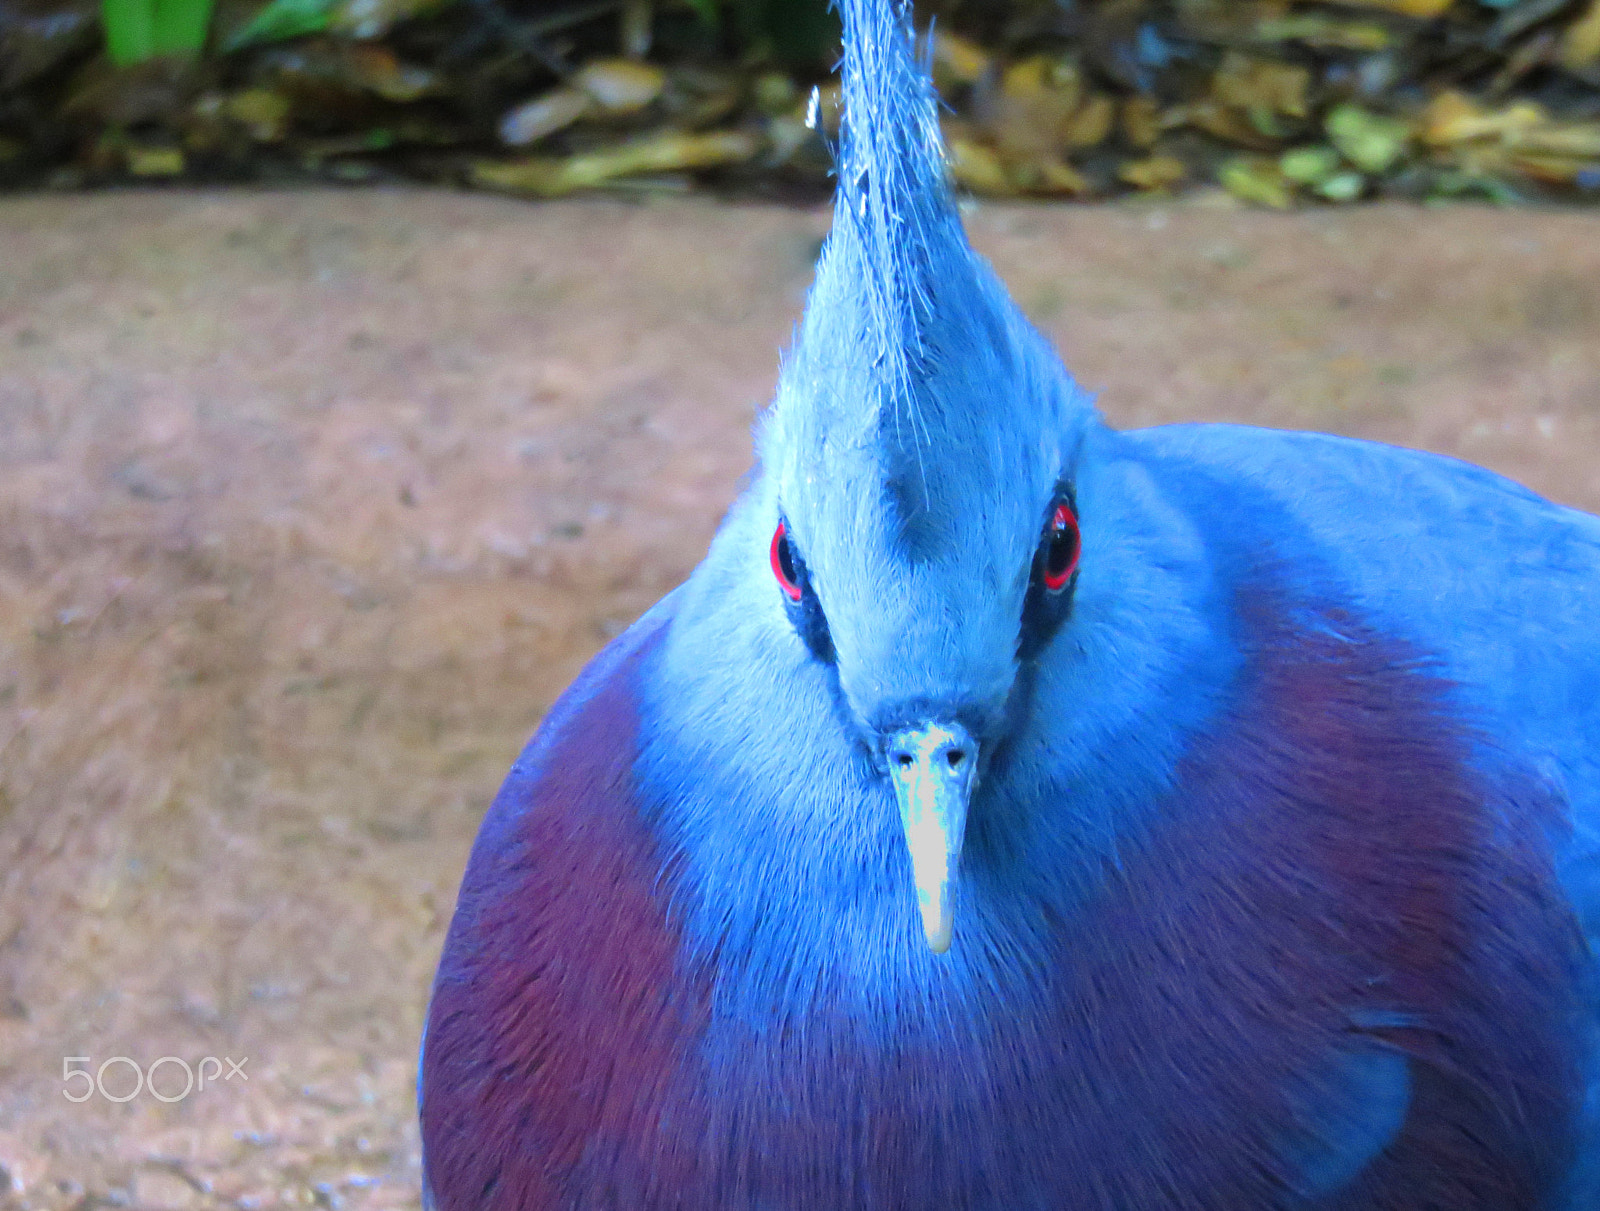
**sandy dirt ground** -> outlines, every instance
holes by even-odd
[[[18,1208],[415,1207],[420,1199],[411,1073],[427,986],[473,830],[511,758],[579,665],[694,565],[750,462],[749,422],[769,393],[826,224],[826,214],[692,202],[542,205],[434,192],[26,197],[0,203],[0,1204]],[[1119,426],[1199,418],[1325,429],[1436,449],[1488,464],[1564,502],[1600,509],[1600,216],[1386,208],[1280,216],[1189,204],[1096,209],[979,208],[968,217],[975,238]],[[184,1063],[211,1079],[184,1095]]]

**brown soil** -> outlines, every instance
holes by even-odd
[[[510,760],[556,694],[593,650],[693,567],[749,461],[748,422],[768,394],[827,216],[711,203],[543,205],[435,192],[28,197],[0,202],[0,1154],[17,1207],[416,1206],[412,1064],[428,981],[472,831]],[[1282,216],[1239,212],[1205,203],[1072,210],[987,206],[969,216],[975,237],[1119,425],[1209,417],[1327,429],[1440,449],[1487,464],[1571,504],[1600,508],[1600,217],[1577,214],[1386,208]],[[146,1091],[124,1103],[66,1100],[63,1057],[155,1059],[248,1058],[246,1073],[166,1105]],[[128,1090],[132,1071],[112,1065],[107,1092]],[[157,1076],[167,1096],[184,1084],[175,1063]]]

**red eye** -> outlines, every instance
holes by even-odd
[[[802,593],[793,553],[784,522],[780,520],[773,536],[770,551],[770,561],[773,572],[782,590],[791,601],[797,602],[801,599]]]
[[[1052,592],[1058,592],[1067,586],[1078,566],[1080,550],[1080,535],[1077,517],[1069,504],[1062,502],[1056,506],[1046,538],[1042,555],[1041,576],[1046,589]]]

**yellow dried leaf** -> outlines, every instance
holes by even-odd
[[[1482,112],[1481,108],[1463,94],[1455,90],[1447,90],[1432,99],[1422,112],[1419,134],[1423,142],[1433,146],[1442,146],[1461,141],[1458,134],[1464,123],[1476,123]]]
[[[1252,36],[1263,43],[1300,42],[1312,47],[1353,50],[1373,52],[1387,49],[1394,39],[1390,30],[1382,24],[1363,20],[1339,20],[1320,14],[1297,14],[1263,21],[1253,28]]]
[[[1009,165],[1006,175],[1012,188],[1021,193],[1080,196],[1091,192],[1092,186],[1089,180],[1068,163],[1059,159],[1035,161]]]
[[[1447,161],[1456,164],[1467,177],[1474,179],[1490,179],[1504,176],[1514,170],[1511,158],[1506,149],[1497,144],[1469,143],[1450,148]]]
[[[1447,146],[1480,139],[1513,139],[1548,122],[1548,113],[1534,102],[1520,101],[1496,111],[1487,111],[1459,92],[1447,91],[1434,99],[1422,112],[1420,132],[1424,141],[1433,146]]]
[[[1066,146],[1073,149],[1087,149],[1098,145],[1108,136],[1115,122],[1117,109],[1114,100],[1105,94],[1095,94],[1090,96],[1068,122],[1064,133]]]
[[[1579,70],[1593,65],[1600,60],[1600,0],[1591,0],[1588,10],[1567,28],[1562,40],[1559,55],[1562,65],[1572,70]]]
[[[1330,3],[1353,7],[1376,8],[1419,19],[1429,19],[1440,16],[1450,8],[1454,0],[1329,0]]]
[[[965,138],[957,137],[948,142],[948,162],[951,173],[959,184],[976,192],[995,195],[1006,195],[1015,192],[998,154],[992,149]]]
[[[1193,126],[1220,139],[1254,149],[1269,150],[1278,146],[1280,141],[1259,131],[1245,115],[1233,108],[1212,100],[1204,100],[1188,106],[1177,107],[1162,124],[1182,123]]]
[[[1307,97],[1311,77],[1308,69],[1274,60],[1257,58],[1235,51],[1228,51],[1211,81],[1211,95],[1222,104],[1243,110],[1262,109],[1295,117],[1304,117],[1308,114]]]
[[[1041,191],[1045,192],[1081,196],[1089,194],[1092,190],[1091,182],[1069,164],[1062,161],[1053,161],[1043,166],[1041,176]]]
[[[1587,173],[1600,173],[1600,161],[1553,154],[1543,154],[1518,150],[1510,156],[1510,163],[1518,170],[1528,176],[1548,184],[1569,185],[1576,183],[1580,175]]]
[[[1124,136],[1133,147],[1144,149],[1153,146],[1160,134],[1161,126],[1159,106],[1153,98],[1142,96],[1133,96],[1124,103],[1122,114],[1122,129]]]
[[[607,113],[618,114],[634,113],[650,105],[661,93],[665,83],[665,76],[661,69],[652,65],[626,59],[603,59],[589,63],[573,77],[573,84],[591,97],[596,104]]]
[[[424,68],[402,63],[388,47],[360,45],[350,47],[346,53],[346,61],[351,79],[365,89],[386,100],[401,103],[413,101],[438,90],[438,80],[432,72]]]
[[[282,94],[265,88],[250,88],[231,95],[222,104],[222,113],[248,129],[251,137],[260,142],[271,142],[283,139],[291,108],[289,99]]]
[[[1000,91],[1004,96],[1026,96],[1046,89],[1046,77],[1051,67],[1051,60],[1045,56],[1031,56],[1008,65],[1002,74]]]
[[[941,30],[933,35],[933,65],[936,80],[943,85],[969,85],[980,79],[988,70],[991,60],[989,53],[975,43],[954,33]]]
[[[1600,123],[1553,123],[1520,131],[1507,142],[1517,150],[1554,156],[1587,159],[1600,158]]]
[[[1069,63],[1043,56],[1033,56],[1011,65],[1003,75],[1000,89],[985,108],[984,127],[998,147],[1012,158],[1054,157],[1065,146],[1068,129],[1082,99],[1083,88],[1080,73]]]
[[[147,147],[129,146],[126,151],[127,168],[131,175],[146,177],[166,177],[180,175],[185,169],[185,159],[181,149],[170,147]]]
[[[767,72],[759,76],[754,82],[752,92],[757,105],[763,112],[774,115],[784,113],[793,109],[799,99],[799,91],[794,81],[786,74],[779,72]]]
[[[1124,163],[1118,171],[1118,178],[1140,189],[1151,190],[1168,188],[1181,182],[1187,174],[1187,169],[1182,161],[1173,156],[1160,154]]]
[[[1076,105],[1080,97],[1081,74],[1072,62],[1045,55],[1034,55],[1017,61],[1006,68],[1002,77],[1001,90],[1004,94],[1028,97],[1040,92],[1063,93]]]
[[[684,171],[746,161],[759,151],[757,140],[743,132],[717,132],[702,134],[671,132],[643,138],[615,147],[565,158],[532,158],[508,162],[485,162],[472,167],[472,182],[486,187],[553,197],[600,185],[610,180],[639,173]]]

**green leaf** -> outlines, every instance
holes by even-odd
[[[155,54],[154,15],[152,0],[103,0],[102,17],[108,55],[115,65],[123,67],[135,65],[151,58]]]
[[[1482,174],[1448,170],[1435,176],[1427,201],[1433,204],[1462,197],[1483,197],[1500,206],[1512,206],[1524,203],[1527,199],[1509,184],[1496,178]]]
[[[708,26],[715,28],[720,25],[720,16],[718,0],[687,0],[688,3]]]
[[[1261,156],[1237,156],[1223,164],[1218,173],[1218,180],[1228,192],[1245,201],[1278,209],[1287,209],[1293,204],[1294,196],[1292,187],[1275,160]]]
[[[189,58],[198,56],[204,48],[211,20],[214,0],[154,0],[154,19],[153,24],[154,50],[157,55],[171,55]]]
[[[1380,115],[1353,104],[1337,106],[1326,119],[1326,129],[1334,145],[1354,165],[1365,172],[1377,174],[1387,170],[1401,158],[1411,137],[1411,126],[1405,121]]]
[[[253,44],[285,40],[303,35],[323,32],[329,25],[334,12],[339,6],[341,0],[271,0],[249,23],[229,37],[224,47],[228,52]]]
[[[1319,194],[1330,201],[1339,202],[1353,201],[1360,197],[1366,188],[1366,179],[1358,172],[1350,170],[1338,173],[1318,183],[1316,189]]]
[[[214,0],[102,0],[102,16],[108,56],[119,67],[133,66],[158,56],[194,58],[204,49],[211,21]]]
[[[1334,148],[1326,146],[1305,146],[1291,149],[1282,154],[1279,161],[1280,169],[1287,178],[1301,185],[1316,185],[1334,176],[1343,165],[1338,153]]]

